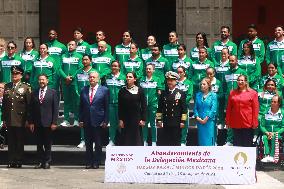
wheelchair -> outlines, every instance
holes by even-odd
[[[278,139],[279,147],[279,157],[278,162],[265,162],[265,163],[261,161],[264,157],[264,144],[262,138],[263,135],[259,135],[257,138],[256,142],[254,144],[256,147],[257,153],[256,164],[256,168],[260,170],[268,169],[279,170],[279,169],[284,170],[284,146],[283,148],[284,141],[284,137],[282,134],[282,139]]]

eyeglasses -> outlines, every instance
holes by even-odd
[[[15,49],[15,47],[13,46],[8,46],[7,49],[12,50],[10,49]]]

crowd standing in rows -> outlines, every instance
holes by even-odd
[[[83,30],[79,28],[74,29],[74,38],[65,45],[58,41],[57,32],[53,29],[49,31],[49,41],[39,45],[39,52],[35,48],[34,40],[30,37],[25,38],[23,50],[18,52],[16,43],[11,41],[6,44],[5,39],[0,39],[0,79],[2,83],[6,84],[4,92],[2,114],[3,125],[13,128],[8,130],[10,140],[20,140],[18,155],[15,144],[9,144],[9,151],[12,150],[11,166],[20,166],[22,159],[23,136],[19,130],[24,123],[14,124],[10,120],[16,120],[15,115],[27,114],[23,111],[13,112],[13,103],[7,108],[4,104],[5,94],[9,100],[17,89],[9,82],[14,82],[17,74],[22,74],[21,83],[25,91],[37,91],[41,86],[40,77],[46,77],[48,88],[54,90],[59,97],[61,87],[64,101],[64,120],[60,125],[64,127],[70,126],[70,113],[74,114],[74,126],[82,126],[81,131],[79,148],[84,147],[87,141],[89,150],[91,144],[95,141],[96,151],[101,154],[101,143],[93,136],[85,136],[94,131],[86,128],[82,119],[82,100],[79,93],[90,84],[89,74],[95,73],[95,80],[92,88],[98,85],[106,87],[109,94],[107,100],[109,106],[100,113],[107,114],[107,118],[103,123],[94,125],[101,127],[109,124],[109,146],[118,145],[175,145],[186,146],[188,133],[190,100],[194,100],[193,117],[197,120],[198,136],[198,144],[204,146],[216,146],[217,128],[227,128],[226,145],[245,146],[251,146],[254,139],[260,134],[264,134],[265,154],[264,162],[273,161],[274,143],[270,152],[268,140],[274,141],[276,135],[279,139],[284,130],[282,108],[282,96],[284,81],[284,26],[275,26],[275,39],[265,46],[262,40],[257,37],[257,27],[249,24],[247,39],[241,41],[239,48],[230,38],[230,27],[222,26],[220,30],[220,40],[215,41],[210,49],[205,33],[201,32],[196,35],[196,46],[191,48],[187,56],[187,46],[178,43],[178,36],[175,31],[169,32],[169,43],[162,47],[157,44],[155,36],[149,35],[147,39],[147,47],[141,50],[133,39],[130,31],[125,31],[122,36],[122,43],[117,45],[113,49],[106,41],[106,37],[104,31],[96,31],[96,38],[97,42],[91,45],[83,40]],[[268,68],[267,75],[262,76],[261,64],[265,61]],[[88,87],[89,103],[96,97]],[[20,98],[24,92],[19,91],[14,98]],[[90,161],[92,151],[88,150],[88,161]],[[151,128],[151,138],[149,138],[148,128]],[[99,167],[97,158],[95,167]],[[50,162],[50,157],[47,162],[40,162],[44,164]],[[31,123],[29,129],[34,130]],[[60,98],[55,98],[59,102]]]

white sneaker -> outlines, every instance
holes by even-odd
[[[181,146],[186,146],[186,144],[182,143],[181,142]]]
[[[274,162],[274,157],[269,156],[268,158],[268,162]]]
[[[148,144],[145,140],[144,142],[144,146],[148,146]]]
[[[95,143],[93,143],[93,148],[95,148]]]
[[[264,157],[261,161],[261,162],[265,163],[269,162],[270,156],[268,156]]]
[[[81,141],[79,145],[78,144],[77,148],[81,148],[85,147],[85,142],[83,141]]]
[[[152,142],[152,146],[157,146],[156,142]]]
[[[226,142],[223,146],[232,146],[234,145],[230,142]]]
[[[79,126],[79,123],[76,119],[73,124],[73,126]]]
[[[70,123],[66,120],[64,120],[60,125],[60,126],[65,127],[71,126],[70,125]]]
[[[115,144],[111,141],[108,142],[110,143],[106,146],[115,146]]]

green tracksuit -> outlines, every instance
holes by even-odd
[[[284,80],[282,76],[276,73],[274,76],[272,76],[266,75],[261,78],[259,83],[260,87],[258,88],[262,89],[263,89],[263,88],[265,84],[268,79],[273,79],[276,83],[276,87],[278,91],[278,93],[282,93],[283,88],[284,84]]]
[[[163,87],[165,83],[165,76],[166,72],[170,70],[170,65],[167,59],[163,57],[160,54],[160,57],[158,59],[154,60],[153,57],[150,58],[145,61],[145,66],[143,67],[145,67],[149,64],[154,64],[155,66],[154,76],[159,78],[162,85]]]
[[[151,57],[152,55],[152,50],[151,49],[147,47],[148,48],[142,49],[141,49],[140,53],[141,51],[140,55],[141,53],[141,59],[142,57],[143,61],[145,61]]]
[[[265,47],[264,43],[261,39],[257,38],[253,41],[252,40],[253,47],[256,57],[258,57],[260,64],[264,61],[265,53]],[[239,46],[238,55],[238,59],[240,59],[243,55],[243,44],[247,42],[249,42],[249,40],[247,39],[243,40],[242,40]]]
[[[206,58],[204,62],[201,62],[198,60],[192,63],[190,67],[189,74],[189,78],[193,83],[193,91],[194,97],[199,90],[199,85],[202,79],[206,77],[206,70],[209,66],[210,67],[214,68],[214,64],[209,60],[207,59]]]
[[[191,47],[190,54],[190,58],[192,62],[199,60],[199,49],[197,47],[193,47],[192,49]],[[212,56],[212,52],[211,48],[205,47],[207,49],[208,59],[211,61],[213,61]]]
[[[176,87],[184,92],[185,92],[186,96],[186,105],[188,109],[190,102],[190,101],[193,95],[193,85],[191,81],[187,79],[186,79],[182,81],[178,81]],[[187,120],[185,122],[185,127],[181,129],[181,144],[186,144],[187,142],[187,137],[189,122],[188,116],[187,115]]]
[[[119,63],[125,62],[125,61],[129,59],[130,55],[130,45],[132,44],[127,45],[129,46],[124,46],[123,44],[119,44],[115,46],[113,55],[114,59],[119,61]]]
[[[284,121],[283,114],[280,108],[277,113],[273,114],[271,111],[271,109],[269,109],[266,114],[262,117],[260,125],[260,129],[263,134],[262,141],[263,139],[264,147],[264,153],[265,155],[269,155],[272,157],[274,157],[275,149],[275,133],[278,132],[278,139],[282,139],[282,137],[281,135],[284,131]],[[268,138],[265,132],[273,132],[274,134],[271,140],[271,149],[269,146]]]
[[[216,40],[218,41],[215,41],[212,47],[212,58],[215,59],[216,62],[219,62],[221,59],[221,52],[223,48],[228,48],[231,55],[236,55],[237,57],[237,45],[233,42],[229,40],[228,40],[225,45],[221,40]]]
[[[189,74],[190,64],[191,66],[192,62],[189,57],[185,56],[183,57],[185,58],[180,59],[178,58],[173,62],[171,66],[171,70],[177,73],[177,71],[178,67],[183,66],[185,68],[187,76]]]
[[[66,52],[66,53],[62,55],[62,61],[60,69],[59,67],[59,72],[62,80],[61,80],[63,92],[64,104],[64,120],[70,121],[69,120],[69,113],[72,112],[74,113],[74,120],[78,120],[79,95],[80,95],[76,89],[75,80],[77,70],[83,67],[82,62],[82,55],[74,51],[75,52]],[[65,80],[67,76],[71,76],[72,78],[72,82],[68,85],[66,85]]]
[[[92,64],[93,68],[97,70],[100,75],[101,78],[105,77],[107,75],[111,72],[111,68],[110,67],[111,63],[114,59],[112,55],[106,52],[100,52],[97,54],[92,56]]]
[[[124,86],[125,86],[125,82],[126,78],[124,74],[122,73],[121,73],[117,76],[112,75],[111,73],[106,76],[106,85],[109,90],[110,93],[109,98],[109,119],[110,123],[109,132],[109,140],[115,143],[115,139],[117,132],[119,128],[118,125],[119,125],[118,110],[118,94],[120,89]]]
[[[179,44],[177,43],[178,44],[173,44],[169,43],[163,46],[162,55],[163,56],[167,59],[170,64],[171,66],[172,64],[178,57],[178,51],[177,49]]]
[[[136,73],[138,81],[139,80],[140,80],[144,74],[143,60],[137,55],[136,56],[134,59],[131,59],[130,57],[125,61],[121,63],[121,71],[125,76],[128,72],[132,72],[132,71]]]
[[[237,79],[239,75],[247,75],[247,73],[242,69],[238,67],[234,69],[230,69],[224,74],[225,80],[224,90],[225,92],[225,107],[227,106],[228,96],[229,98],[230,91],[236,89],[237,87]],[[226,141],[232,143],[233,143],[233,131],[230,127],[227,131],[227,137]]]
[[[3,52],[0,56],[0,62],[5,55],[6,57],[6,52]]]
[[[259,121],[261,121],[261,117],[265,115],[265,114],[269,109],[271,105],[271,101],[273,96],[277,94],[276,93],[267,91],[260,90],[258,93],[259,107],[259,119],[260,117]]]
[[[89,73],[93,71],[97,71],[91,67],[88,71],[85,71],[84,68],[82,68],[78,70],[77,71],[75,75],[75,76],[74,80],[77,93],[78,94],[80,94],[81,91],[84,86],[89,85]],[[81,128],[80,131],[80,139],[81,141],[85,141],[84,130],[84,128]],[[79,106],[76,108],[79,109]]]
[[[275,40],[273,41],[272,41],[267,45],[266,54],[266,62],[268,65],[271,61],[272,62],[278,65],[278,72],[281,76],[284,72],[284,40],[280,42],[278,42]]]
[[[38,51],[37,51],[33,49],[29,52],[25,51],[21,51],[19,54],[20,56],[24,61],[23,70],[24,68],[25,74],[26,75],[30,75],[32,69],[33,63],[39,55]],[[30,83],[30,81],[26,81],[24,75],[24,81]]]
[[[59,66],[58,66],[56,61],[50,56],[45,57],[47,58],[41,59],[39,56],[33,63],[33,65],[31,73],[31,85],[33,89],[35,89],[39,87],[38,82],[38,76],[43,73],[47,75],[48,79],[48,86],[53,89],[58,90],[57,85],[55,85],[59,82],[54,81],[59,77],[55,77],[58,72]]]
[[[15,65],[19,66],[23,68],[23,67],[25,63],[23,59],[17,54],[15,54],[11,57],[8,57],[8,55],[4,56],[1,61],[0,70],[0,76],[1,82],[3,82],[7,83],[11,82],[11,67]]]
[[[87,42],[83,41],[79,42],[77,42],[77,45],[76,52],[82,55],[87,54],[90,52],[90,46]]]
[[[143,132],[143,140],[144,142],[148,140],[148,124],[150,124],[151,128],[152,140],[150,141],[155,142],[157,141],[157,136],[156,121],[155,121],[158,104],[158,100],[159,96],[158,94],[158,90],[163,90],[163,87],[158,77],[152,76],[151,80],[146,77],[143,77],[140,82],[140,85],[144,92],[146,99],[147,106],[146,110],[147,112],[146,121],[145,125],[142,130]]]
[[[261,75],[261,67],[259,59],[256,56],[255,59],[253,59],[250,57],[242,56],[244,57],[240,57],[242,58],[238,60],[238,66],[245,71],[249,76],[249,86],[253,89],[257,91],[259,88],[259,82]]]
[[[91,45],[89,49],[89,53],[87,54],[90,54],[92,56],[98,54],[99,50],[98,52],[98,43],[95,43]],[[106,52],[109,52],[107,53],[112,54],[112,49],[110,45],[108,44],[106,44]]]

